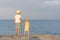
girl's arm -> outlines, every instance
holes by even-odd
[[[29,24],[29,30],[30,28],[30,22]]]
[[[22,23],[23,28],[25,25],[25,23]]]

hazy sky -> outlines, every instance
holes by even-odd
[[[15,15],[15,11],[19,9],[20,11],[21,9],[21,13],[23,20],[26,16],[27,17],[30,19],[60,19],[60,0],[0,0],[0,19],[13,19]]]

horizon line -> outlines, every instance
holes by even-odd
[[[31,20],[60,20],[60,19],[28,19]],[[15,20],[13,19],[0,19],[1,20]],[[24,20],[26,19],[21,19]]]

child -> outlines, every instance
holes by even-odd
[[[20,14],[21,14],[20,10],[17,10],[16,13],[16,17],[15,15],[14,22],[16,27],[15,31],[16,29],[16,35],[19,36],[20,36],[20,24],[22,23],[22,19]]]
[[[30,25],[28,18],[25,19],[24,28],[24,36],[26,36],[26,32],[27,33],[29,37],[29,33]]]

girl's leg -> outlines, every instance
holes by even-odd
[[[24,40],[26,40],[26,32],[24,30]]]
[[[28,32],[28,40],[29,40],[29,30]]]

